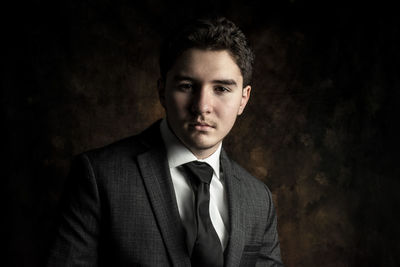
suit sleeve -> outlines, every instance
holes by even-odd
[[[284,266],[281,259],[279,239],[277,229],[277,218],[275,209],[273,204],[272,195],[268,188],[265,185],[265,188],[268,200],[267,202],[268,212],[268,217],[267,224],[264,235],[263,240],[263,244],[261,248],[258,260],[256,266],[263,266],[263,267],[267,266],[269,267]]]
[[[65,190],[61,201],[60,218],[58,229],[55,240],[51,248],[49,257],[47,262],[48,266],[97,266],[98,258],[98,240],[100,228],[100,206],[99,195],[94,172],[88,156],[84,154],[77,157],[72,164],[70,173],[66,183]]]

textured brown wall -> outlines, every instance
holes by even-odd
[[[203,13],[221,13],[236,21],[248,35],[256,53],[256,61],[252,95],[249,105],[225,143],[230,155],[271,188],[277,209],[283,259],[287,266],[395,266],[399,265],[399,170],[397,159],[399,144],[396,123],[399,110],[399,24],[394,14],[375,6],[342,7],[327,3],[319,5],[305,1],[289,1],[263,6],[254,1],[234,2],[211,1],[196,5],[185,3],[165,4],[161,1],[134,3],[127,1],[77,1],[40,1],[12,7],[6,18],[7,49],[4,56],[2,108],[5,115],[5,166],[6,172],[4,202],[5,239],[8,247],[6,262],[11,266],[39,266],[50,238],[49,231],[53,226],[55,210],[72,155],[137,133],[164,115],[156,94],[156,80],[158,76],[157,51],[164,32],[175,21]]]

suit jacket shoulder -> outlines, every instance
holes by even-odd
[[[159,134],[159,122],[156,122],[143,132],[136,135],[119,140],[106,146],[90,150],[82,153],[76,156],[73,162],[73,165],[81,165],[83,161],[88,163],[89,169],[93,172],[93,176],[100,187],[101,188],[102,183],[106,183],[107,188],[111,183],[116,185],[121,183],[125,184],[129,181],[122,181],[128,179],[137,179],[141,178],[140,172],[138,168],[137,159],[138,156],[153,149],[157,150],[161,153],[165,152],[164,145]],[[163,162],[159,162],[159,164],[163,164]]]
[[[244,182],[246,182],[252,184],[257,187],[267,187],[265,183],[260,180],[250,173],[244,168],[235,161],[231,159],[232,167],[235,170],[236,174],[237,175],[244,178]]]
[[[159,122],[156,122],[147,129],[139,134],[122,139],[110,144],[103,147],[90,150],[85,152],[78,156],[85,155],[101,163],[108,161],[115,161],[125,159],[127,158],[131,160],[138,155],[156,147],[163,151],[164,148],[163,143],[159,134],[158,135]]]
[[[252,198],[256,201],[261,201],[265,203],[266,199],[269,202],[272,198],[272,194],[267,185],[259,179],[254,176],[250,173],[244,168],[235,161],[230,158],[231,165],[234,175],[240,179],[245,192],[253,193],[251,194],[245,194]],[[272,204],[271,202],[267,204]]]

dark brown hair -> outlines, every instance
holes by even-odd
[[[176,30],[166,39],[161,48],[159,62],[160,66],[161,78],[165,80],[168,72],[173,66],[177,58],[186,50],[192,48],[196,48],[208,50],[228,50],[241,71],[243,78],[243,86],[249,85],[251,81],[254,55],[243,32],[231,21],[222,17],[207,19],[199,19],[185,25],[180,30]]]

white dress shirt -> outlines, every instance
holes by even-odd
[[[187,148],[183,145],[170,129],[166,120],[164,118],[160,126],[161,134],[167,151],[167,155],[170,172],[176,197],[179,213],[186,230],[188,225],[193,225],[195,221],[194,206],[195,208],[195,196],[190,182],[182,170],[182,165],[189,162],[197,160],[208,163],[213,169],[213,176],[210,185],[210,203],[209,210],[211,220],[221,242],[223,250],[225,249],[229,238],[228,229],[229,224],[228,207],[225,187],[222,177],[220,177],[220,155],[222,143],[217,149],[212,155],[205,159],[197,159],[195,155]]]

